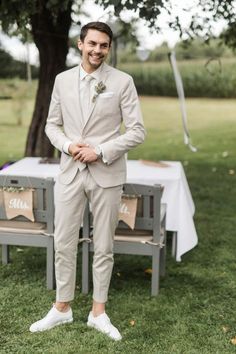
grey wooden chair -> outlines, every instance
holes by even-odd
[[[0,175],[0,243],[2,246],[2,263],[6,265],[9,261],[9,245],[22,246],[44,247],[47,249],[46,264],[46,283],[48,289],[53,289],[55,284],[54,267],[54,240],[53,236],[54,228],[54,190],[54,180],[51,178],[42,178],[19,176],[14,176]],[[35,221],[33,222],[22,216],[15,217],[14,219],[8,220],[6,214],[3,197],[3,187],[18,187],[33,188],[33,210]]]
[[[123,193],[129,196],[134,195],[138,196],[138,205],[134,230],[131,230],[124,222],[120,221],[118,225],[114,239],[114,253],[120,254],[141,255],[146,255],[152,257],[152,268],[151,295],[156,296],[159,291],[159,283],[160,275],[165,276],[166,236],[165,222],[166,218],[166,206],[161,203],[161,199],[163,187],[159,185],[150,186],[137,184],[125,184]],[[87,205],[84,216],[83,227],[83,237],[80,241],[84,241],[82,245],[82,292],[86,294],[89,290],[89,253],[93,252],[92,231],[92,216],[89,210],[89,205]]]

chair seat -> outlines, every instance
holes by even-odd
[[[35,222],[20,221],[4,220],[0,220],[0,231],[19,234],[46,234],[46,225],[45,223]]]
[[[121,235],[115,235],[114,240],[117,241],[134,242],[151,241],[153,240],[153,237],[151,236],[137,236]]]
[[[124,229],[118,228],[116,231],[114,238],[115,241],[137,242],[148,241],[152,241],[153,239],[152,230],[140,230],[136,229],[134,230],[128,229]]]

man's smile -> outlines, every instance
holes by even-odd
[[[104,56],[100,55],[93,54],[89,54],[89,56],[93,59],[99,60],[103,59]]]

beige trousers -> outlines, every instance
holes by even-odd
[[[119,208],[122,190],[122,186],[118,186],[109,188],[103,188],[97,185],[95,181],[87,169],[77,173],[74,180],[68,185],[64,185],[57,181],[55,187],[55,255],[56,288],[56,300],[62,302],[68,302],[74,299],[74,295],[76,278],[77,248],[79,235],[79,231],[82,221],[87,199],[90,201],[93,215],[94,228],[93,233],[94,250],[93,265],[93,298],[96,302],[103,303],[107,301],[108,292],[113,265],[113,241],[115,229],[117,225]]]

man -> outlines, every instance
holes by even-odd
[[[125,153],[144,141],[145,132],[137,95],[132,78],[128,75],[105,64],[105,60],[110,50],[113,34],[109,26],[101,22],[91,22],[84,26],[81,31],[78,47],[82,54],[82,61],[80,66],[64,72],[56,77],[45,131],[53,145],[62,152],[60,166],[60,172],[55,187],[55,265],[57,289],[56,294],[56,301],[49,313],[41,320],[34,323],[30,328],[31,332],[43,331],[64,323],[73,322],[70,304],[74,297],[77,248],[79,233],[87,198],[90,200],[94,220],[93,297],[92,309],[89,315],[87,325],[107,334],[111,339],[118,340],[122,338],[117,328],[112,325],[109,318],[105,312],[105,307],[113,265],[113,238],[118,219],[118,213],[123,184],[126,178],[126,170]],[[125,133],[121,135],[120,128],[123,121],[125,128]]]

